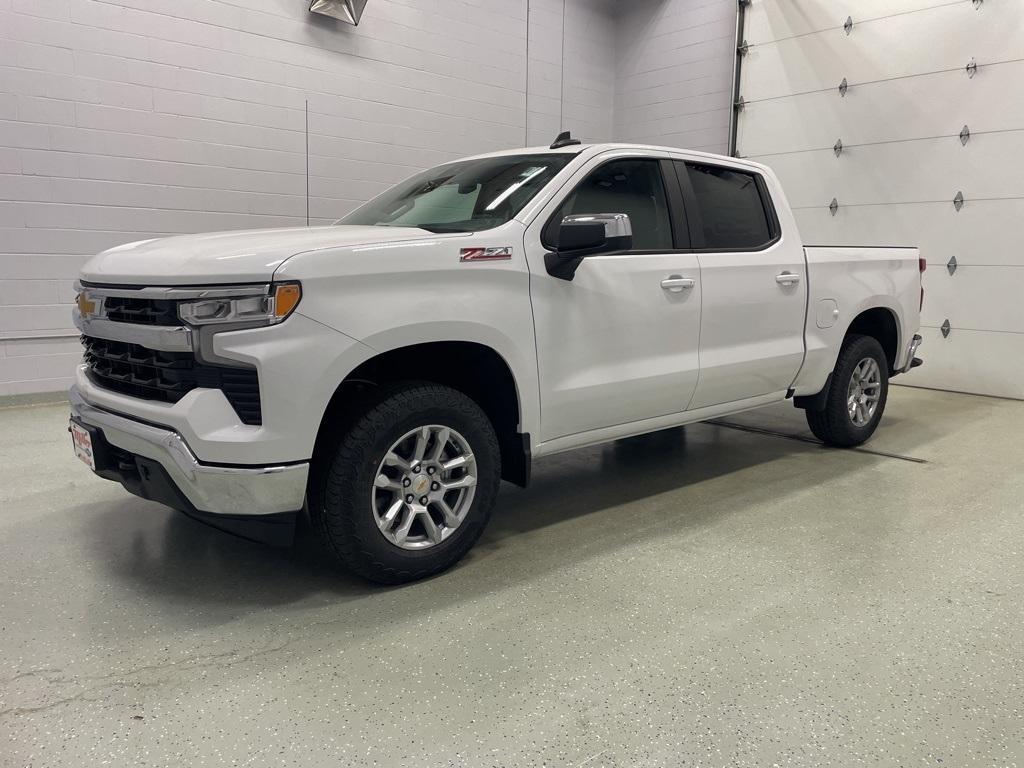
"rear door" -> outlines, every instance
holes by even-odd
[[[617,150],[591,158],[529,226],[526,235],[536,336],[542,412],[542,441],[684,411],[697,385],[701,290],[699,264],[689,245],[675,173],[667,153]],[[624,213],[630,216],[634,245],[630,251],[585,258],[570,281],[548,274],[543,255],[551,249],[558,224],[565,215],[589,213]]]
[[[807,274],[802,245],[784,238],[763,177],[750,169],[679,159],[673,161],[684,199],[692,242],[700,264],[702,291],[700,346],[700,379],[690,405],[694,409],[784,391],[790,387],[803,361]]]

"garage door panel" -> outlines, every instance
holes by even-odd
[[[842,26],[848,16],[860,21],[930,8],[949,2],[948,0],[849,0],[845,3],[832,0],[754,0],[747,9],[745,21],[746,39],[752,43],[763,43]]]
[[[829,149],[840,138],[848,151],[859,145],[939,135],[956,136],[966,123],[975,138],[984,133],[1024,128],[1024,98],[1010,98],[1024,80],[1024,61],[986,67],[972,80],[962,71],[938,73],[877,83],[850,90],[844,99],[834,90],[750,103],[739,122],[738,151],[745,157],[805,150],[811,148]]]
[[[1024,3],[986,3],[981,10],[975,10],[969,1],[856,25],[850,35],[839,29],[751,47],[743,62],[741,92],[745,100],[772,98],[811,91],[836,88],[844,77],[853,84],[964,67],[973,56],[981,63],[1024,58]]]
[[[981,266],[958,267],[952,275],[942,265],[935,265],[924,274],[925,302],[921,317],[922,324],[939,327],[947,317],[956,328],[981,329],[1024,334],[1024,267],[1018,266],[999,267]]]
[[[958,212],[948,203],[851,207],[840,207],[833,218],[826,207],[796,211],[796,218],[804,243],[820,245],[916,245],[928,262],[928,274],[940,269],[944,271],[950,257],[955,256],[959,265],[1024,266],[1024,249],[1015,245],[1007,246],[1007,233],[1019,230],[1024,219],[1024,199],[970,202]]]
[[[965,148],[957,138],[924,139],[916,141],[854,147],[837,158],[831,150],[813,151],[766,157],[762,160],[775,170],[783,184],[790,202],[795,207],[826,205],[834,196],[840,204],[876,204],[952,200],[958,191],[962,191],[965,199],[1021,197],[1024,193],[1024,131],[977,136]]]
[[[978,3],[943,0],[755,0],[747,10],[744,37],[752,46],[743,61],[740,93],[747,105],[738,118],[737,154],[769,164],[780,178],[806,243],[826,245],[917,245],[930,266],[924,276],[926,295],[922,315],[925,365],[899,382],[1024,399],[1024,250],[1018,244],[1024,213],[1024,104],[1020,83],[1024,81],[1024,0],[987,0]],[[853,17],[852,34],[846,35],[840,27],[847,14]],[[938,328],[948,318],[953,332],[944,340]],[[971,132],[965,147],[957,137],[964,124]],[[979,66],[973,78],[963,68],[974,58]],[[966,200],[959,212],[952,203],[959,190]],[[951,277],[945,265],[955,255],[958,267]],[[845,78],[851,86],[843,97],[836,87]],[[838,158],[831,148],[838,138],[844,146]],[[827,207],[834,196],[839,204],[833,216]]]
[[[961,330],[954,328],[948,338],[943,338],[938,328],[922,327],[923,342],[919,355],[925,360],[924,365],[895,380],[899,384],[1024,399],[1024,334]]]

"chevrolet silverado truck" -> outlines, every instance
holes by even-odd
[[[289,543],[298,514],[307,508],[314,529],[343,565],[372,581],[397,583],[435,574],[459,560],[482,534],[502,480],[526,486],[534,458],[792,400],[819,439],[830,446],[855,446],[870,438],[884,414],[889,379],[916,366],[924,263],[915,248],[806,246],[775,174],[754,162],[670,148],[621,144],[584,145],[563,134],[551,147],[490,153],[447,163],[403,181],[330,226],[185,235],[126,244],[94,256],[81,271],[74,317],[86,351],[70,392],[73,449],[99,476],[120,482],[128,491],[253,539]]]

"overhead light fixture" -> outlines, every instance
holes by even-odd
[[[310,12],[326,15],[354,25],[358,25],[368,0],[311,0],[309,7]]]

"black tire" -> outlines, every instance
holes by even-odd
[[[828,445],[838,447],[852,447],[864,443],[874,433],[885,409],[888,387],[888,363],[884,350],[875,338],[861,335],[849,335],[844,341],[829,386],[824,409],[819,411],[809,409],[805,412],[808,425],[815,436]],[[874,414],[863,426],[855,424],[848,410],[848,400],[849,388],[855,367],[863,360],[870,357],[874,359],[880,371],[880,395]]]
[[[346,568],[369,580],[384,584],[398,584],[434,575],[459,561],[480,537],[490,516],[500,484],[500,451],[493,425],[477,403],[456,389],[429,383],[409,383],[389,388],[373,399],[333,445],[325,446],[310,483],[310,514],[315,528],[330,550]],[[405,550],[387,539],[378,526],[370,500],[379,464],[394,443],[406,433],[426,424],[440,424],[456,430],[468,442],[476,462],[476,487],[466,518],[443,541],[423,550]]]

